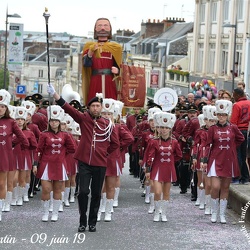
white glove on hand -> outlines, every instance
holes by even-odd
[[[53,96],[55,93],[56,92],[52,84],[48,84],[47,87],[47,93]]]

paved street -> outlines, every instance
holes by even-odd
[[[80,249],[96,250],[101,249],[144,249],[242,249],[249,249],[250,245],[250,239],[248,243],[247,235],[250,238],[250,229],[248,224],[238,222],[240,217],[228,208],[227,219],[228,223],[224,225],[218,223],[212,224],[210,221],[210,216],[205,216],[203,211],[199,210],[190,199],[190,194],[180,195],[178,187],[172,187],[171,196],[171,201],[168,214],[168,222],[153,222],[153,215],[147,214],[148,206],[141,196],[140,181],[129,175],[127,167],[122,178],[122,184],[119,202],[119,207],[115,209],[112,222],[106,222],[102,221],[97,224],[97,233],[91,233],[87,231],[83,234],[77,234],[78,221],[79,217],[76,203],[69,208],[65,208],[63,213],[60,213],[58,222],[50,222],[46,223],[41,221],[40,204],[40,193],[22,207],[12,207],[12,211],[8,213],[3,213],[2,220],[0,223],[0,249],[16,249],[20,250],[27,249],[59,249],[63,250]],[[242,230],[244,225],[246,227],[245,234]],[[59,240],[51,243],[52,238]],[[64,242],[59,245],[58,241]]]

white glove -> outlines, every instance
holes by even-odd
[[[53,96],[55,93],[56,92],[52,84],[48,84],[47,87],[47,93]]]

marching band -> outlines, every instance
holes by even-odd
[[[233,178],[240,175],[237,156],[237,147],[244,141],[244,137],[236,125],[232,124],[229,119],[232,111],[232,102],[228,100],[216,100],[214,105],[203,102],[198,105],[181,101],[169,111],[163,111],[160,105],[149,100],[148,109],[143,114],[141,108],[135,108],[133,114],[127,116],[126,122],[122,119],[123,103],[110,98],[103,98],[100,94],[89,101],[87,110],[82,109],[78,100],[69,100],[65,95],[73,95],[64,91],[63,98],[57,95],[52,85],[48,85],[48,91],[55,99],[56,103],[52,105],[38,95],[29,96],[17,107],[10,106],[10,95],[7,90],[0,89],[0,145],[2,156],[0,167],[0,222],[2,218],[2,212],[11,212],[11,206],[24,206],[41,187],[41,220],[48,223],[51,210],[52,212],[51,221],[56,222],[58,218],[58,212],[63,211],[63,207],[70,207],[70,203],[74,203],[77,196],[80,216],[78,232],[84,232],[88,224],[90,232],[96,232],[96,223],[101,220],[104,212],[104,222],[110,222],[117,206],[120,189],[120,178],[122,174],[125,161],[125,153],[130,154],[129,171],[133,178],[139,179],[144,190],[143,195],[145,203],[149,204],[148,214],[153,214],[153,222],[167,221],[171,186],[179,186],[181,194],[186,194],[191,187],[191,200],[207,215],[211,215],[211,222],[215,223],[219,214],[221,223],[226,223],[225,211],[227,206],[228,193],[230,184]],[[90,190],[91,194],[90,210],[88,220],[86,215]],[[42,104],[47,106],[46,113],[40,109]]]

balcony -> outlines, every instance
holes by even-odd
[[[187,71],[172,69],[170,69],[166,71],[167,78],[166,80],[169,84],[183,86],[188,86],[189,80],[189,72]]]

